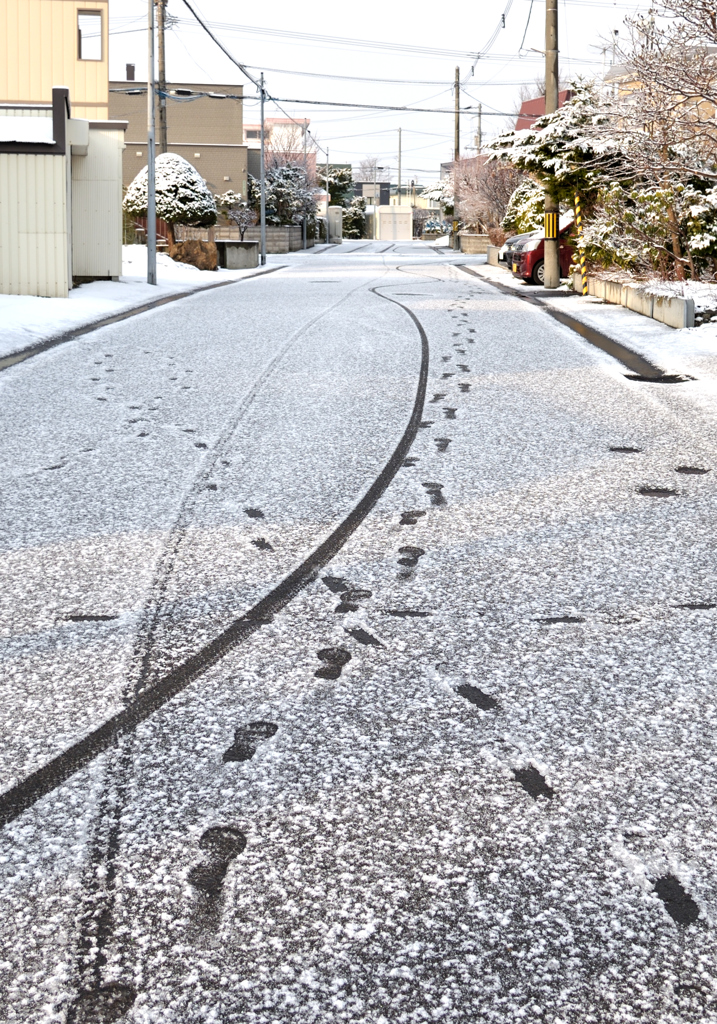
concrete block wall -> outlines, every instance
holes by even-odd
[[[593,277],[588,277],[588,294],[613,304],[619,304],[642,315],[650,317],[666,325],[677,329],[693,327],[695,322],[694,300],[675,296],[661,296],[615,282],[606,281]],[[579,294],[582,290],[581,278],[579,273],[573,273],[573,288]]]

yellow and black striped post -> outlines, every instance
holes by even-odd
[[[585,297],[588,293],[587,273],[586,270],[584,249],[580,248],[579,253],[582,284],[582,293]],[[575,194],[575,204],[576,224],[578,237],[582,238],[582,225],[580,199],[579,195]]]
[[[544,216],[545,220],[544,225],[545,229],[544,234],[545,239],[557,239],[558,235],[558,213],[546,212]]]

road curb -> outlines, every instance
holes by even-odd
[[[285,268],[285,264],[262,269],[246,277],[216,282],[186,291],[173,293],[83,325],[61,333],[36,344],[4,357],[0,357],[0,372],[53,348],[105,326],[120,322],[134,316],[162,306],[166,304],[204,292],[254,279]]]

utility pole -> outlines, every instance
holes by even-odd
[[[326,241],[328,245],[330,241],[329,222],[329,203],[330,199],[329,194],[329,150],[327,146],[326,153],[326,173],[325,177],[326,183]]]
[[[454,95],[455,114],[454,123],[454,161],[457,162],[460,158],[460,110],[459,106],[460,94],[460,68],[456,67],[455,72]]]
[[[378,211],[376,194],[377,182],[377,160],[374,164],[374,178],[373,201],[373,208],[374,212],[373,217],[373,235],[375,241],[377,238],[377,231]]]
[[[458,168],[460,157],[460,68],[456,66],[455,71],[454,96],[455,103],[454,126],[454,170],[453,174],[454,188],[453,240],[453,249],[460,249],[459,229]]]
[[[156,258],[156,220],[155,145],[155,97],[154,74],[154,0],[148,0],[148,50],[147,111],[148,125],[147,170],[148,177],[147,186],[147,284],[157,285]]]
[[[158,73],[159,100],[158,109],[158,148],[160,153],[166,153],[168,147],[167,124],[166,87],[165,39],[165,19],[167,0],[156,0],[157,8]]]
[[[307,149],[307,122],[305,117],[303,125],[303,149],[304,167],[307,183],[308,183]],[[307,250],[307,214],[305,213],[302,219],[303,233],[303,249]]]
[[[545,113],[549,114],[557,112],[559,104],[558,29],[558,0],[546,0],[545,82]],[[559,241],[559,204],[546,188],[545,193],[544,268],[544,287],[550,289],[560,287]]]
[[[478,155],[482,150],[482,103],[478,103],[477,127],[476,146]]]
[[[264,77],[263,71],[260,76],[260,118],[261,122],[260,133],[260,251],[261,266],[266,265],[266,215],[265,162],[265,129],[264,106],[265,100]]]
[[[398,205],[401,205],[401,155],[402,157],[401,148],[401,134],[402,130],[400,126],[398,129]]]

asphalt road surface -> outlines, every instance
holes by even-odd
[[[467,260],[419,244],[349,243],[337,249],[291,255],[277,272],[167,305],[61,346],[0,373],[0,819],[0,1020],[27,1024],[424,1024],[717,1022],[717,768],[715,680],[717,420],[698,383],[654,384],[626,379],[626,368],[535,307],[497,290],[456,265]]]

